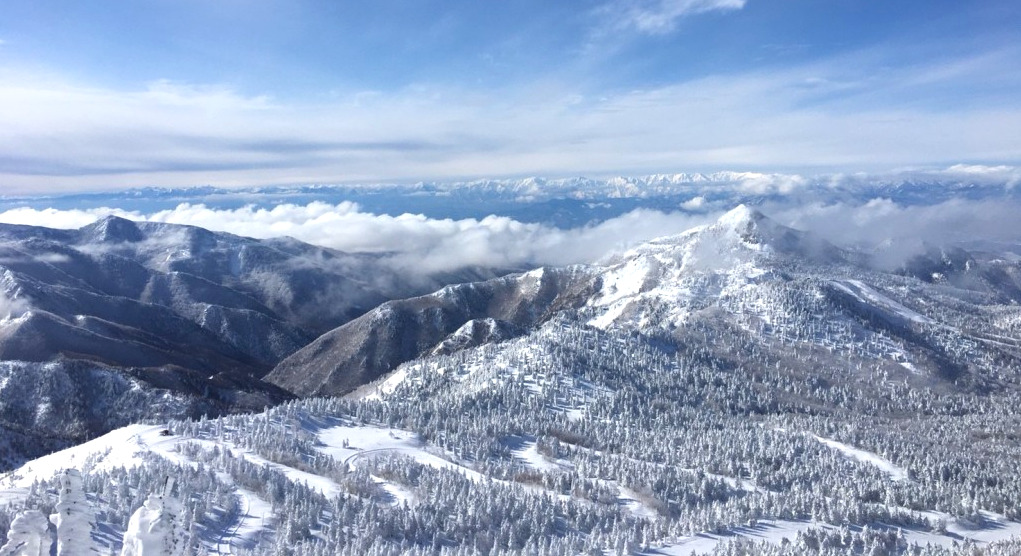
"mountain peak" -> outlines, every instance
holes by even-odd
[[[717,236],[736,238],[740,243],[757,251],[765,248],[775,253],[795,256],[802,260],[810,260],[818,262],[832,262],[844,259],[844,253],[839,249],[822,238],[805,231],[794,229],[777,222],[756,209],[743,204],[724,214],[709,228],[715,230]]]
[[[721,216],[710,228],[715,230],[717,234],[736,236],[740,241],[747,245],[767,245],[779,251],[787,251],[799,244],[809,239],[806,233],[785,226],[773,220],[759,211],[746,205],[741,204]]]
[[[135,222],[115,215],[109,215],[94,223],[79,229],[85,236],[92,240],[107,243],[139,242],[146,238]]]
[[[739,232],[749,231],[755,224],[764,220],[769,220],[766,216],[757,210],[744,204],[740,204],[717,219],[717,226],[735,230]]]

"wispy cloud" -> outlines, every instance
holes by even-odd
[[[1005,184],[1009,189],[1021,184],[1021,168],[1007,165],[999,165],[993,166],[973,164],[956,164],[937,173],[942,177],[956,179],[964,181],[993,181]]]
[[[872,249],[880,266],[894,268],[904,263],[909,257],[922,253],[929,247],[980,244],[984,242],[1001,242],[1017,245],[1021,242],[1021,221],[1016,216],[1021,210],[1021,205],[1014,201],[1000,200],[971,201],[960,199],[927,206],[905,206],[884,198],[876,198],[860,204],[838,203],[785,207],[774,205],[765,209],[777,220],[793,227],[809,230],[839,245],[864,247]]]
[[[618,0],[606,4],[600,8],[600,14],[605,17],[609,28],[620,31],[634,31],[645,34],[658,35],[672,32],[681,18],[701,13],[738,10],[744,7],[746,0]]]
[[[549,83],[539,90],[526,85],[491,91],[419,86],[392,92],[357,93],[316,102],[299,102],[241,94],[227,87],[188,86],[161,81],[139,91],[121,91],[27,78],[4,79],[0,85],[0,180],[5,194],[90,188],[103,189],[144,185],[176,186],[210,184],[225,186],[303,183],[405,181],[517,175],[601,175],[725,169],[804,170],[872,170],[911,166],[947,166],[960,162],[993,165],[1021,160],[1021,108],[1012,92],[1021,84],[1021,74],[1001,71],[1006,54],[988,54],[893,69],[882,52],[867,52],[776,70],[709,76],[649,89],[594,94],[569,83]],[[985,101],[952,106],[957,88]]]
[[[2,292],[0,292],[0,321],[18,317],[22,315],[31,308],[29,303],[20,298],[13,299],[8,297]]]

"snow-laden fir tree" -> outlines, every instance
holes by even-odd
[[[184,526],[184,506],[172,493],[174,482],[173,478],[167,478],[161,492],[150,494],[143,505],[132,514],[123,540],[122,556],[185,556],[187,552],[187,532]]]
[[[95,553],[91,538],[91,532],[95,523],[95,515],[87,499],[83,486],[83,480],[79,471],[75,469],[66,469],[59,478],[59,495],[58,502],[55,507],[55,513],[50,516],[50,520],[57,528],[57,556],[75,556]]]

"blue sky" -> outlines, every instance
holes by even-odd
[[[439,180],[481,177],[636,174],[727,169],[804,172],[880,171],[959,164],[1018,165],[1021,155],[1021,5],[1017,1],[688,0],[462,1],[144,0],[99,2],[6,0],[0,24],[0,193],[52,192],[157,185],[242,185]]]

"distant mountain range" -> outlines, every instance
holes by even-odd
[[[494,213],[521,221],[567,228],[603,221],[640,208],[668,211],[717,212],[743,203],[758,207],[769,202],[794,204],[839,203],[860,204],[879,197],[907,206],[938,204],[949,200],[1018,199],[1021,194],[1021,169],[1009,167],[958,167],[937,171],[906,171],[889,174],[859,174],[804,176],[793,174],[725,171],[709,173],[681,173],[638,176],[547,178],[540,177],[404,184],[319,185],[240,188],[195,187],[191,188],[143,188],[112,192],[26,197],[0,196],[0,212],[21,207],[69,209],[97,209],[112,207],[145,213],[172,209],[183,203],[199,204],[218,209],[234,209],[250,205],[268,209],[283,203],[306,205],[315,201],[335,204],[347,201],[357,203],[363,211],[379,214],[422,214],[431,218],[483,218]]]

